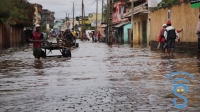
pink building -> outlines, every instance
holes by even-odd
[[[126,7],[126,3],[125,2],[117,1],[119,2],[115,2],[114,5],[112,18],[112,22],[114,23],[118,23],[122,21],[128,21],[128,19],[127,18],[123,18],[125,12],[126,14],[128,12],[128,8]]]

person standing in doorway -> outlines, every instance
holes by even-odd
[[[172,23],[168,21],[167,23],[167,27],[165,33],[164,32],[165,40],[167,40],[167,52],[170,56],[171,53],[173,55],[174,50],[175,46],[175,40],[177,37],[178,41],[179,42],[180,42],[180,38],[178,33],[175,29],[171,24]]]
[[[33,54],[35,58],[40,59],[40,57],[42,57],[41,42],[42,44],[41,40],[43,40],[43,35],[40,29],[40,25],[38,24],[35,26],[36,30],[32,32],[32,34],[31,38],[33,41]]]
[[[117,37],[117,33],[115,29],[114,28],[112,35],[113,35],[113,39],[115,45],[116,43]]]
[[[197,22],[197,26],[196,30],[198,30],[196,32],[198,36],[198,48],[197,55],[197,59],[199,59],[200,55],[200,13],[199,15],[199,21]]]

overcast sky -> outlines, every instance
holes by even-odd
[[[37,3],[42,5],[43,7],[43,9],[47,9],[51,11],[55,12],[55,16],[56,20],[62,19],[66,17],[66,13],[70,13],[69,16],[72,17],[73,17],[73,4],[72,2],[74,1],[75,7],[75,17],[78,16],[82,16],[81,5],[82,0],[28,0],[30,3]],[[96,3],[95,1],[97,0],[84,0],[85,8],[85,16],[88,16],[88,13],[95,13],[96,11]],[[102,0],[98,0],[98,12],[101,13],[102,7]],[[108,0],[104,0],[105,3]]]

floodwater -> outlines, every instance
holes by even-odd
[[[154,51],[150,51],[149,48],[141,46],[135,46],[132,48],[127,45],[115,45],[111,48],[104,43],[92,43],[85,41],[78,41],[80,47],[72,50],[72,59],[54,57],[50,57],[40,60],[34,59],[31,45],[18,49],[11,49],[7,50],[1,55],[0,60],[0,112],[180,112],[184,111],[191,112],[200,112],[200,61],[193,56],[189,56],[184,54],[175,54],[175,56],[162,56],[161,52]],[[189,85],[185,83],[188,87],[188,93],[179,93],[187,98],[188,102],[186,107],[182,109],[177,109],[173,103],[174,98],[178,98],[177,103],[183,104],[183,100],[175,95],[174,96],[172,80],[176,77],[183,77],[190,81]],[[193,75],[194,79],[184,75],[178,75],[166,80],[166,76],[175,71],[184,71]],[[55,54],[59,54],[59,51],[53,51],[50,55]],[[176,82],[180,84],[184,82]]]

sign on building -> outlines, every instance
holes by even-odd
[[[157,7],[157,5],[163,0],[148,0],[148,7],[151,7],[149,8],[153,7]]]
[[[199,8],[200,6],[200,0],[191,0],[191,7],[194,8]]]

